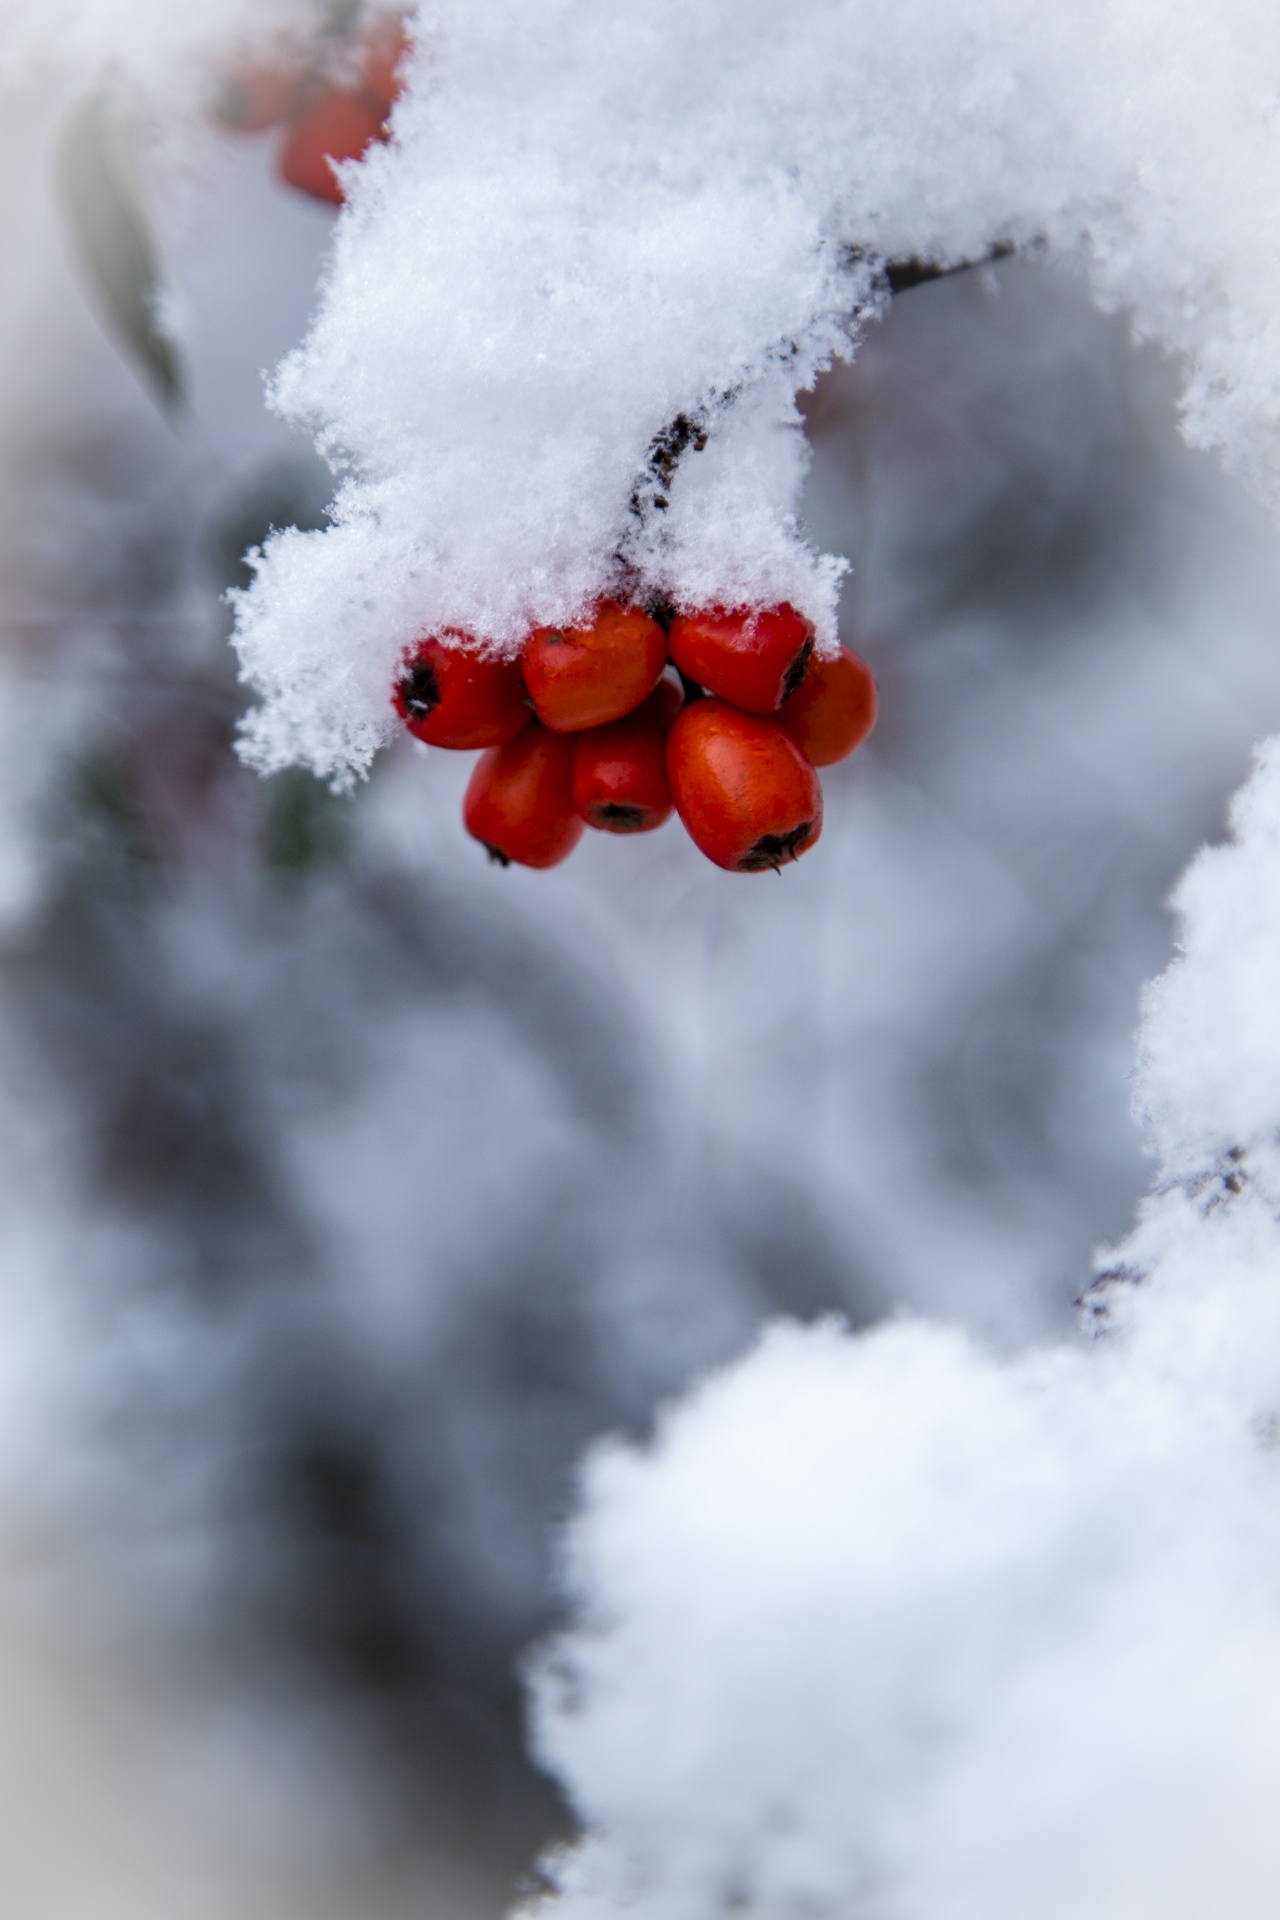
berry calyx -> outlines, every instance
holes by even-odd
[[[518,663],[486,657],[474,651],[475,641],[471,635],[459,634],[450,636],[431,636],[415,644],[406,656],[393,691],[393,703],[411,733],[424,743],[450,749],[486,748],[506,744],[533,721]]]
[[[778,870],[817,843],[822,827],[822,794],[817,775],[797,745],[776,721],[745,713],[714,697],[688,704],[675,719],[667,744],[667,770],[675,805],[685,827],[700,850],[719,867],[738,872]]]
[[[539,719],[554,732],[572,732],[607,724],[633,711],[653,689],[666,664],[667,646],[661,627],[641,609],[604,601],[597,607],[590,625],[574,628],[539,628],[526,640],[522,660],[525,682]]]
[[[214,107],[217,117],[227,126],[241,133],[257,133],[277,124],[288,114],[299,87],[298,74],[284,69],[247,69],[230,74],[224,81]]]
[[[874,677],[868,664],[852,651],[844,648],[833,660],[814,656],[800,685],[779,710],[778,720],[815,768],[835,764],[849,756],[868,737],[876,722],[878,700]]]
[[[672,815],[673,803],[666,768],[666,738],[680,702],[680,690],[664,678],[636,712],[607,725],[582,732],[575,737],[573,772],[573,798],[578,812],[592,828],[615,833],[636,833],[656,830]]]
[[[372,28],[365,41],[361,63],[361,75],[365,89],[380,109],[385,121],[405,86],[400,70],[411,44],[404,18],[392,18],[379,23]]]
[[[485,846],[492,860],[503,866],[515,863],[541,869],[557,865],[571,853],[586,829],[573,804],[573,739],[533,723],[507,744],[490,748],[477,763],[465,795],[463,813],[465,829]]]
[[[276,162],[281,179],[311,196],[341,206],[345,195],[332,164],[360,158],[374,142],[384,138],[383,113],[376,102],[364,90],[323,85],[308,93],[293,114]]]
[[[789,602],[770,608],[712,608],[677,614],[669,633],[670,657],[680,672],[707,690],[747,712],[762,714],[774,713],[802,681],[813,651],[814,628]]]

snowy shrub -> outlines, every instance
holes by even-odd
[[[1193,666],[1127,614],[1092,652],[1030,666],[985,633],[951,634],[1011,696],[987,732],[935,674],[933,740],[884,745],[883,778],[838,789],[827,851],[779,903],[694,880],[662,846],[608,880],[601,859],[495,900],[467,847],[435,852],[439,794],[402,755],[353,868],[282,904],[244,879],[259,818],[229,774],[200,778],[225,741],[230,696],[187,735],[163,677],[194,586],[183,534],[241,474],[190,475],[151,452],[102,509],[100,545],[152,557],[163,491],[167,599],[141,563],[91,637],[120,677],[94,718],[129,805],[99,777],[102,840],[83,839],[8,985],[12,1019],[65,1093],[66,1180],[97,1234],[80,1256],[91,1292],[133,1270],[142,1366],[124,1369],[130,1414],[162,1431],[201,1546],[263,1459],[369,1484],[378,1579],[354,1592],[344,1517],[298,1557],[322,1634],[444,1674],[465,1720],[545,1610],[545,1538],[571,1451],[740,1343],[766,1311],[928,1295],[1015,1336],[1036,1316],[1102,1179],[1061,1230],[997,1229],[940,1170],[966,1134],[920,1116],[981,1002],[1021,993],[1047,1053],[1043,976],[1072,946],[1108,876],[1092,845],[1160,815],[1138,864],[1149,891],[1179,833],[1195,833],[1237,737],[1213,700],[1275,703],[1255,642],[1213,630]],[[390,723],[386,688],[400,645],[420,624],[465,623],[499,647],[622,580],[689,598],[791,595],[832,635],[841,569],[797,519],[807,458],[795,395],[884,308],[889,263],[978,261],[1007,246],[1052,258],[1180,358],[1185,428],[1274,500],[1276,24],[1263,8],[797,5],[426,7],[395,144],[354,170],[314,329],[274,384],[285,420],[311,427],[344,477],[332,527],[273,535],[240,613],[241,659],[264,702],[247,735],[255,765],[302,763],[341,783],[366,770]],[[598,1452],[569,1558],[582,1624],[541,1664],[537,1742],[585,1820],[586,1840],[557,1863],[559,1912],[839,1909],[899,1915],[1271,1913],[1276,1703],[1273,970],[1275,772],[1268,760],[1239,810],[1240,844],[1203,860],[1185,887],[1188,953],[1151,997],[1140,1091],[1164,1183],[1088,1305],[1096,1342],[997,1358],[970,1337],[908,1319],[869,1334],[783,1328],[666,1420],[651,1453]],[[189,110],[223,60],[315,26],[309,6],[8,5],[6,62],[72,58],[76,86],[117,62],[129,85]],[[257,1506],[263,1586],[295,1578],[280,1491]],[[66,629],[100,617],[102,575],[81,551],[59,608]],[[1092,474],[1102,458],[1070,407],[1047,439]],[[1023,695],[1073,736],[1053,759],[1026,724]],[[105,840],[161,825],[171,868]],[[217,1302],[166,1340],[167,1290]],[[1214,775],[1182,767],[1216,728]],[[1109,960],[1139,945],[1116,911]],[[224,390],[208,381],[209,415],[228,436]],[[1090,723],[1105,696],[1130,729]]]

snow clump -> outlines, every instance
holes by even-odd
[[[510,653],[533,622],[572,620],[601,592],[661,589],[683,602],[795,600],[831,640],[841,567],[811,547],[795,517],[806,457],[794,397],[833,356],[847,354],[884,297],[884,261],[978,261],[1000,246],[1044,250],[1087,274],[1096,294],[1186,359],[1185,429],[1198,444],[1215,445],[1269,497],[1277,494],[1276,375],[1280,354],[1280,126],[1280,17],[1256,0],[1174,0],[1155,15],[1143,0],[1091,0],[1064,13],[1023,1],[871,0],[705,0],[602,9],[585,0],[435,0],[416,15],[417,48],[391,145],[348,172],[350,196],[311,333],[275,377],[274,405],[312,432],[343,478],[328,529],[280,532],[267,545],[237,621],[243,672],[264,702],[250,720],[243,750],[265,772],[296,761],[343,785],[364,771],[394,725],[387,692],[402,648],[421,629],[463,629]]]

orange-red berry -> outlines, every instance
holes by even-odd
[[[411,45],[404,18],[393,18],[382,21],[372,28],[365,41],[361,63],[361,76],[366,90],[381,110],[384,120],[390,113],[405,84],[399,69]]]
[[[588,625],[576,628],[540,628],[525,643],[522,660],[525,681],[539,719],[556,732],[572,732],[609,723],[633,711],[653,689],[667,663],[666,641],[660,626],[640,609],[603,601]]]
[[[412,734],[430,745],[453,749],[476,749],[505,744],[533,720],[518,663],[488,658],[476,652],[474,639],[470,635],[430,636],[414,645],[404,660],[393,693],[394,704]]]
[[[816,768],[831,765],[848,757],[870,734],[877,716],[877,693],[874,677],[867,663],[847,648],[833,659],[813,657],[801,683],[779,711],[778,720]]]
[[[814,629],[790,603],[768,608],[711,608],[676,615],[669,634],[670,657],[679,670],[711,693],[750,713],[774,713],[801,682],[813,650]]]
[[[275,125],[286,117],[298,91],[299,79],[295,72],[282,69],[247,69],[230,74],[223,84],[215,105],[216,114],[228,126],[240,132],[255,133]]]
[[[593,828],[616,833],[648,832],[659,827],[670,817],[673,807],[666,767],[666,739],[682,698],[680,689],[664,678],[636,712],[610,724],[582,732],[575,737],[573,780],[574,803],[582,818]]]
[[[535,868],[549,868],[566,859],[586,829],[573,804],[573,739],[533,723],[505,745],[493,747],[483,754],[473,773],[464,800],[463,817],[466,830],[486,847],[492,859],[505,866],[513,862]]]
[[[330,163],[360,158],[374,142],[384,137],[383,114],[378,105],[364,90],[324,85],[307,94],[292,117],[276,163],[282,180],[314,197],[341,205],[345,195]]]
[[[776,869],[807,851],[819,838],[822,822],[822,791],[815,771],[790,736],[775,721],[739,711],[715,697],[692,702],[678,714],[668,739],[667,766],[673,798],[681,819],[698,848],[718,866],[740,873]]]

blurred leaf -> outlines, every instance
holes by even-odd
[[[317,530],[329,525],[328,507],[335,485],[332,471],[313,449],[303,446],[267,461],[247,478],[238,475],[229,499],[212,521],[207,531],[205,553],[219,583],[247,588],[254,576],[245,556],[249,550],[264,545],[273,530],[291,527]]]
[[[48,822],[64,860],[77,872],[92,875],[99,892],[134,897],[157,873],[159,863],[157,846],[129,766],[121,754],[104,748],[71,760],[51,798]]]
[[[340,861],[349,851],[351,836],[351,800],[334,796],[322,782],[305,770],[289,769],[274,776],[267,784],[267,803],[261,828],[261,857],[263,867],[278,879],[299,880]]]
[[[153,383],[165,408],[172,412],[184,405],[183,377],[175,346],[157,314],[160,283],[158,254],[134,176],[126,137],[117,108],[104,92],[92,94],[74,110],[63,140],[59,170],[64,203],[81,262],[106,319]]]

